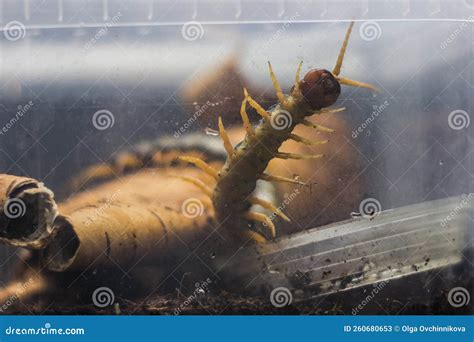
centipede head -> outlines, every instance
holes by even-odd
[[[332,71],[324,70],[326,69],[313,69],[308,72],[300,82],[299,79],[299,67],[297,74],[297,86],[296,88],[300,90],[303,97],[312,110],[318,110],[322,108],[327,107],[335,103],[339,96],[341,91],[341,84],[369,89],[373,91],[378,91],[378,89],[370,84],[353,80],[339,76],[342,66],[351,31],[354,23],[352,21],[347,30],[340,50],[337,59],[336,64]]]
[[[299,83],[299,88],[303,97],[312,110],[318,110],[331,105],[336,102],[341,92],[341,87],[339,82],[336,78],[330,71],[323,69],[311,69]]]

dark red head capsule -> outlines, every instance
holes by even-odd
[[[341,91],[341,87],[338,81],[329,71],[322,69],[314,69],[309,71],[299,83],[299,88],[304,98],[313,110],[318,110],[322,108],[327,107],[335,103],[339,96]]]

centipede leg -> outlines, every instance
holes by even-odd
[[[172,177],[181,179],[182,180],[192,184],[196,186],[200,189],[207,195],[210,197],[212,196],[212,191],[208,186],[198,179],[192,177],[184,176],[172,176]]]
[[[194,165],[202,170],[206,173],[213,177],[213,178],[217,180],[219,176],[217,170],[216,170],[200,158],[187,156],[178,156],[177,159],[185,161]]]
[[[276,230],[275,226],[269,217],[264,214],[260,213],[250,212],[248,212],[244,215],[246,219],[247,219],[259,222],[265,225],[270,231],[272,238],[276,238]]]
[[[306,185],[306,184],[297,180],[281,176],[271,175],[265,173],[258,175],[258,178],[266,181],[273,182],[279,182],[296,184],[301,185]]]
[[[243,123],[243,125],[246,131],[247,135],[252,136],[254,135],[254,132],[249,119],[248,115],[246,111],[247,97],[245,97],[241,105],[240,113]]]
[[[270,202],[264,200],[259,198],[253,197],[252,196],[249,200],[250,203],[254,205],[259,205],[264,208],[274,213],[279,216],[286,221],[290,222],[290,219],[278,208]]]
[[[295,141],[298,142],[302,143],[306,145],[320,145],[325,144],[329,142],[329,140],[313,141],[303,137],[299,136],[295,134],[291,133],[290,135],[290,139]]]
[[[307,154],[303,154],[287,153],[279,152],[275,154],[276,159],[277,158],[284,159],[293,159],[297,160],[306,159],[318,159],[324,157],[324,155],[322,154],[317,154],[313,155]]]
[[[269,70],[272,83],[274,88],[276,92],[277,97],[280,103],[284,108],[286,104],[286,99],[284,94],[283,93],[280,85],[276,77],[270,62],[268,62]]]
[[[324,108],[317,112],[313,114],[332,114],[344,111],[346,108],[344,107],[340,107],[342,108]]]
[[[334,131],[333,129],[323,126],[313,123],[305,119],[303,119],[301,123],[306,126],[316,129],[323,132],[333,133]]]
[[[222,119],[223,118],[219,117],[218,122],[219,131],[221,139],[223,140],[223,144],[226,151],[229,159],[232,159],[234,151],[231,143],[227,133],[223,124]]]
[[[259,104],[252,98],[249,95],[246,89],[244,87],[244,93],[250,106],[256,110],[258,114],[264,118],[266,120],[270,120],[270,114]]]
[[[257,244],[260,245],[264,245],[267,241],[267,239],[261,234],[260,233],[249,230],[245,230],[247,231],[242,232],[243,237],[253,241]]]
[[[303,62],[304,61],[300,61],[300,63],[298,65],[295,76],[294,92],[298,92],[299,90],[300,75]]]

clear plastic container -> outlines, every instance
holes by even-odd
[[[328,154],[329,162],[315,169],[329,172],[327,186],[319,180],[312,190],[318,194],[318,202],[290,204],[288,210],[298,221],[283,230],[286,235],[328,224],[334,224],[364,212],[363,202],[369,198],[379,211],[473,193],[473,100],[473,26],[474,5],[471,0],[329,1],[115,1],[109,0],[84,2],[71,0],[31,1],[12,1],[0,2],[0,57],[0,170],[4,173],[27,176],[41,180],[61,198],[72,175],[94,164],[113,162],[120,152],[137,150],[138,144],[156,139],[201,133],[210,139],[217,128],[217,113],[221,113],[230,126],[237,127],[244,85],[268,108],[275,103],[275,97],[266,63],[271,62],[285,92],[291,88],[298,63],[302,60],[304,73],[311,68],[333,68],[349,21],[356,21],[340,75],[376,85],[381,91],[375,94],[364,89],[344,87],[336,105],[346,107],[344,112],[336,113],[337,137]],[[10,279],[9,266],[17,258],[15,249],[2,247],[1,268],[3,283]],[[473,246],[468,243],[457,249],[459,259],[472,265],[472,257],[465,253]],[[458,285],[454,276],[440,287],[446,292]],[[204,105],[207,113],[190,123]],[[472,219],[462,229],[472,234]],[[216,84],[208,80],[208,76],[220,77]]]

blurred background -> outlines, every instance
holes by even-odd
[[[41,180],[54,191],[59,192],[72,175],[89,165],[111,161],[117,153],[140,142],[175,133],[196,113],[196,107],[208,102],[226,118],[235,117],[242,98],[241,83],[253,89],[255,96],[270,106],[273,95],[266,62],[270,60],[284,89],[289,92],[298,62],[304,60],[303,72],[311,68],[332,68],[349,20],[356,20],[341,75],[373,84],[382,90],[374,95],[364,90],[345,87],[337,104],[348,109],[336,115],[346,123],[337,147],[343,149],[357,160],[357,166],[348,182],[360,184],[358,196],[376,198],[383,210],[425,201],[473,192],[473,128],[472,119],[473,70],[473,26],[474,4],[471,0],[448,1],[425,0],[411,1],[117,1],[32,0],[28,1],[0,1],[0,168],[0,172],[27,176]],[[205,132],[216,128],[217,115],[205,115],[189,126],[186,132]],[[10,261],[15,258],[15,250],[1,246],[0,252],[0,271],[4,280]],[[206,76],[218,72],[218,83],[208,89]],[[348,218],[358,207],[346,208],[339,219]],[[106,116],[102,122],[96,121],[98,111]]]

